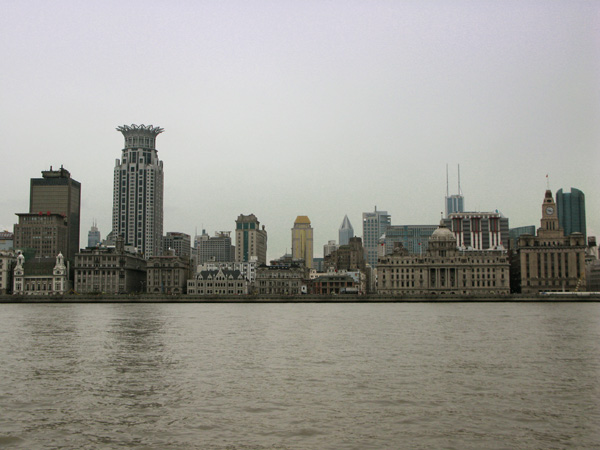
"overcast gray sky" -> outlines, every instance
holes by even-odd
[[[510,226],[539,225],[547,173],[552,191],[577,187],[586,194],[588,234],[600,234],[598,166],[600,162],[600,1],[325,1],[53,1],[1,0],[0,30],[2,77],[0,88],[0,146],[2,153],[0,228],[12,229],[17,213],[28,211],[29,179],[51,166],[64,165],[82,185],[81,244],[86,246],[88,230],[95,218],[104,238],[111,228],[114,160],[120,157],[124,138],[114,127],[126,124],[151,124],[165,128],[156,143],[165,171],[164,231],[233,230],[237,215],[255,213],[268,232],[268,258],[278,257],[291,247],[291,228],[297,215],[308,215],[315,231],[315,256],[322,256],[322,244],[337,237],[344,215],[348,214],[357,235],[362,235],[361,213],[376,208],[390,212],[393,224],[438,224],[446,190],[446,164],[450,164],[450,191],[456,193],[456,165],[461,165],[461,184],[467,210],[500,211],[510,219]]]

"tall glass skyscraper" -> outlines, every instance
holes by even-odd
[[[130,245],[138,248],[146,257],[162,255],[163,211],[163,162],[158,159],[156,147],[156,137],[165,130],[159,127],[132,124],[117,127],[125,139],[121,159],[116,159],[114,172],[113,215],[113,232],[116,237],[123,236],[125,245]]]
[[[372,267],[376,267],[378,258],[378,250],[379,240],[386,231],[387,227],[391,224],[391,216],[385,211],[377,211],[376,206],[374,212],[369,212],[363,213],[363,245],[365,249],[367,261]]]
[[[572,188],[570,193],[565,192],[561,189],[556,192],[556,203],[559,223],[559,227],[563,228],[565,237],[575,232],[581,232],[587,240],[586,228],[585,194],[576,188]]]

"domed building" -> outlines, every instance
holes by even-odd
[[[509,263],[505,250],[467,250],[459,249],[454,234],[442,221],[429,239],[427,251],[417,255],[411,254],[398,242],[392,253],[380,258],[377,266],[378,270],[377,292],[380,294],[406,296],[437,295],[460,295],[465,296],[504,295],[509,294]]]

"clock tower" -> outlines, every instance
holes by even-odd
[[[542,205],[542,211],[541,226],[538,230],[538,235],[551,238],[554,237],[563,236],[562,230],[560,229],[556,205],[550,190],[546,190],[544,199]]]

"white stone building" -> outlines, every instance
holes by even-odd
[[[23,254],[19,254],[16,265],[13,272],[13,295],[62,295],[67,293],[69,287],[68,280],[68,270],[63,257],[62,253],[58,253],[53,269],[51,261],[26,263]]]

